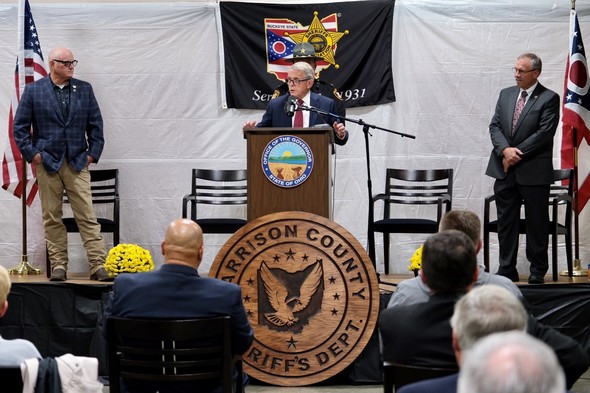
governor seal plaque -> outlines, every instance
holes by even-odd
[[[379,310],[379,290],[376,272],[364,248],[347,230],[329,219],[306,212],[281,212],[260,217],[244,226],[229,239],[219,252],[208,275],[237,284],[242,288],[243,302],[255,334],[254,343],[243,356],[245,370],[255,378],[271,384],[283,386],[301,386],[316,383],[335,375],[352,363],[365,347],[375,329]]]
[[[312,172],[314,160],[312,150],[308,144],[303,139],[290,135],[282,135],[270,141],[264,149],[262,154],[261,163],[263,171],[268,180],[279,187],[286,188],[290,188],[298,186],[307,180]]]

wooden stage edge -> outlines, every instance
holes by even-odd
[[[394,291],[397,284],[404,280],[413,278],[414,274],[388,274],[390,275],[379,274],[380,291],[390,292]],[[40,274],[33,274],[21,275],[11,274],[10,277],[13,284],[22,283],[43,283],[60,284],[64,282],[50,282],[44,271]],[[88,273],[68,273],[68,279],[65,283],[71,284],[88,285],[112,285],[112,282],[102,282],[90,280]],[[546,284],[563,284],[590,283],[587,276],[570,277],[558,275],[558,282],[552,282],[552,274],[550,272],[545,276]],[[514,283],[519,286],[525,286],[530,285],[527,281],[528,276],[521,275],[521,281]]]
[[[414,277],[413,273],[411,274],[388,274],[390,275],[381,274],[379,275],[380,291],[391,292],[395,291],[396,285],[403,281]],[[552,274],[550,271],[545,277],[545,284],[564,284],[589,283],[589,280],[587,276],[583,276],[571,277],[558,275],[558,281],[554,282],[552,279]],[[532,285],[527,283],[528,275],[520,274],[521,281],[514,283],[518,286],[525,286]],[[536,285],[542,285],[541,283]]]
[[[112,285],[112,282],[102,282],[94,280],[90,280],[88,273],[81,272],[67,273],[68,279],[64,282],[52,282],[46,277],[46,273],[43,271],[39,274],[25,274],[27,275],[10,274],[10,277],[12,284],[24,283],[28,284],[35,283],[48,283],[57,285],[66,283],[68,284],[72,284],[96,286]]]

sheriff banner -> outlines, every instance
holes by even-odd
[[[292,59],[293,49],[297,43],[307,42],[313,45],[317,56],[322,58],[317,65],[316,72],[318,79],[334,85],[344,101],[346,107],[371,106],[395,101],[391,64],[392,60],[392,28],[394,0],[376,0],[372,1],[296,4],[269,4],[220,1],[219,12],[222,33],[221,48],[223,106],[231,108],[265,109],[276,88],[283,83]]]

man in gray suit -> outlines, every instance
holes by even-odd
[[[531,264],[528,282],[532,284],[542,284],[548,268],[548,248],[549,226],[548,200],[550,186],[553,182],[553,169],[552,160],[553,140],[559,120],[560,100],[558,94],[542,86],[537,80],[542,70],[541,59],[533,53],[526,53],[519,56],[515,62],[514,71],[516,86],[502,89],[489,128],[493,148],[485,174],[496,179],[494,186],[498,218],[499,268],[497,274],[507,277],[513,281],[519,280],[516,267],[519,235],[520,205],[524,202],[526,222],[526,255]]]

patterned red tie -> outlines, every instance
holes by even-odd
[[[296,110],[294,120],[293,127],[298,128],[299,126],[299,128],[303,127],[303,112],[300,108],[303,104],[303,100],[299,99],[297,101],[298,109]]]
[[[516,106],[513,118],[512,127],[512,134],[514,134],[517,123],[520,116],[525,105],[527,94],[527,92],[523,90],[519,99]]]

